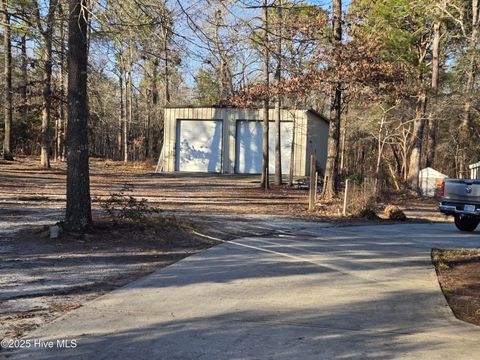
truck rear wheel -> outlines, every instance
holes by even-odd
[[[464,231],[470,232],[475,230],[479,224],[480,220],[469,216],[461,215],[455,215],[454,217],[456,226],[459,230]]]

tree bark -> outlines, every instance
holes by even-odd
[[[479,10],[479,0],[472,0],[472,28],[470,36],[468,49],[469,53],[469,61],[467,75],[467,82],[465,90],[465,98],[463,118],[460,128],[459,141],[461,149],[460,168],[459,170],[462,176],[466,175],[467,149],[471,132],[471,124],[472,120],[471,115],[471,111],[474,92],[474,87],[476,75],[477,63],[477,57],[478,55],[476,50],[478,42]]]
[[[263,110],[262,108],[263,116],[262,139],[262,164],[261,187],[265,189],[269,189],[269,117],[269,99],[267,94],[263,102]],[[267,92],[268,93],[269,87],[269,52],[268,45],[269,47],[268,22],[268,9],[267,0],[263,0],[263,24],[264,28],[263,37],[263,45],[264,49],[263,56],[263,69],[264,81]]]
[[[124,97],[123,106],[123,120],[122,124],[123,132],[123,158],[124,162],[128,162],[128,136],[127,115],[127,93],[126,76],[124,71],[123,73],[124,79],[124,83],[125,85],[123,91],[123,99]]]
[[[126,93],[125,92],[126,99],[127,123],[126,127],[128,132],[125,134],[126,138],[126,149],[124,161],[127,162],[128,160],[128,145],[130,138],[133,144],[134,136],[132,129],[133,123],[133,87],[132,83],[133,79],[132,74],[132,63],[130,57],[129,68],[127,72]],[[130,147],[132,148],[132,143]]]
[[[275,132],[275,185],[280,186],[282,183],[282,172],[281,149],[281,97],[278,93],[275,106]],[[276,28],[277,42],[277,47],[276,51],[277,61],[275,75],[275,79],[278,85],[281,81],[281,71],[282,49],[282,0],[278,0],[277,9],[277,24]]]
[[[20,40],[21,54],[21,82],[20,91],[21,103],[19,111],[21,115],[25,118],[28,113],[28,100],[27,96],[28,84],[28,59],[26,43],[26,35],[22,35]]]
[[[423,138],[424,131],[425,125],[425,117],[427,101],[426,91],[422,90],[418,97],[417,101],[417,105],[415,119],[414,121],[412,138],[413,146],[412,152],[410,156],[410,160],[408,172],[408,180],[410,184],[413,189],[418,190],[419,182],[418,184],[419,179],[418,178],[420,170],[421,162],[421,157]]]
[[[436,150],[436,125],[435,112],[436,98],[438,94],[439,81],[440,59],[441,49],[440,45],[441,35],[441,28],[442,22],[438,20],[434,25],[434,37],[432,49],[432,79],[431,83],[432,97],[428,121],[427,155],[426,164],[427,167],[434,167],[434,162]]]
[[[346,149],[347,127],[347,121],[348,115],[346,111],[344,118],[344,123],[340,130],[340,140],[339,171],[341,173],[346,173],[345,169],[346,167],[346,160],[345,162],[346,156]]]
[[[67,85],[68,76],[67,72],[66,53],[66,40],[65,38],[68,25],[65,21],[65,13],[62,4],[59,4],[59,10],[61,18],[60,27],[61,25],[61,50],[60,67],[61,74],[60,78],[61,84],[61,94],[62,98],[60,110],[61,122],[62,122],[61,145],[61,158],[63,161],[66,160],[67,154],[66,139],[68,130],[68,123],[67,114],[68,110],[66,109],[67,99],[67,95],[65,92]]]
[[[151,109],[151,97],[152,91],[150,87],[150,82],[146,81],[145,98],[145,110],[146,114],[144,132],[144,156],[146,160],[150,155],[150,139],[151,117],[152,112]],[[146,79],[148,76],[147,72],[145,72]]]
[[[57,154],[57,159],[65,160],[65,138],[66,122],[65,99],[66,72],[65,65],[65,20],[63,8],[61,4],[59,4],[60,30],[60,52],[59,56],[60,64],[59,68],[60,88],[60,94],[61,98],[60,103],[58,123],[58,130],[56,142]]]
[[[87,15],[85,10],[88,0],[69,0],[69,20],[68,53],[67,59],[68,65],[68,110],[67,163],[67,201],[65,223],[67,230],[78,232],[85,232],[91,225],[92,221],[89,176],[89,167],[88,124],[88,112],[87,78],[88,62],[87,31]]]
[[[50,168],[50,135],[49,133],[50,129],[51,107],[50,103],[51,89],[52,65],[52,40],[50,35],[45,38],[44,46],[45,46],[43,59],[44,61],[44,69],[42,99],[43,100],[42,111],[42,130],[41,153],[41,167]]]
[[[8,5],[8,0],[2,0],[3,20],[3,25],[4,63],[4,94],[5,98],[4,109],[4,128],[3,151],[3,159],[8,160],[13,160],[12,147],[12,133],[13,111],[13,99],[12,76],[12,62],[11,39],[10,16],[7,5]]]
[[[45,30],[42,24],[42,16],[40,12],[40,7],[38,1],[35,2],[36,12],[36,20],[38,29],[43,39],[42,59],[44,63],[43,85],[42,98],[42,130],[41,153],[40,161],[42,166],[46,168],[50,168],[50,137],[49,133],[50,129],[51,111],[51,90],[52,68],[52,52],[53,36],[55,21],[55,14],[59,0],[52,0],[49,5],[49,9],[46,18],[46,25]]]
[[[118,140],[118,144],[119,158],[121,158],[123,153],[123,135],[124,113],[124,106],[123,75],[123,71],[124,70],[120,69],[119,73],[119,77],[120,99],[120,108],[119,121]]]
[[[128,69],[124,72],[125,77],[124,82],[125,82],[124,95],[124,119],[123,130],[124,158],[123,157],[124,162],[128,162],[128,150],[129,128],[129,118],[130,110],[129,112],[130,107],[129,84],[130,79]]]
[[[338,161],[339,153],[340,127],[342,96],[341,83],[339,83],[335,86],[332,100],[329,133],[327,156],[327,162],[325,172],[323,195],[326,198],[331,198],[336,196],[338,192]],[[336,47],[342,42],[342,0],[333,0],[333,31],[334,37],[333,41]]]
[[[290,187],[293,186],[294,177],[295,157],[295,144],[296,138],[295,133],[296,135],[296,119],[295,112],[293,116],[292,131],[292,140],[290,150],[290,168],[289,173],[288,184]],[[298,108],[296,106],[295,105],[294,109]],[[296,105],[296,101],[293,103]]]
[[[170,95],[169,82],[169,72],[168,65],[169,57],[168,42],[169,34],[168,29],[165,28],[164,31],[164,44],[163,42],[164,48],[164,57],[165,55],[164,64],[164,71],[165,93],[165,103],[166,105],[170,104],[171,99]]]
[[[159,63],[156,57],[153,61],[153,66],[152,77],[151,81],[152,93],[152,109],[154,122],[158,127],[158,131],[153,131],[151,150],[157,157],[160,154],[159,147],[160,146],[163,138],[163,117],[160,116],[158,106],[159,99],[158,86],[158,71]]]

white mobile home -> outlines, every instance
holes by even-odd
[[[182,107],[165,107],[164,114],[164,140],[163,149],[158,162],[157,171],[174,172],[172,171],[256,174],[261,172],[262,156],[262,109],[244,109],[228,107]],[[281,139],[282,173],[288,174],[292,162],[294,176],[304,176],[309,174],[309,160],[311,154],[316,154],[318,168],[324,171],[327,157],[328,121],[323,116],[312,110],[281,110]],[[274,117],[275,111],[270,109],[269,152],[270,173],[274,173],[275,155],[275,143],[274,139],[275,127]],[[291,159],[292,149],[293,142],[293,159]]]

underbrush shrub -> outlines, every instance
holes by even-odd
[[[118,192],[111,193],[107,199],[101,200],[101,207],[116,225],[121,221],[134,222],[141,222],[145,221],[146,217],[150,215],[159,213],[160,210],[149,205],[147,199],[144,198],[138,199],[132,195],[134,188],[132,184],[125,183]]]
[[[361,178],[361,181],[350,180],[347,201],[347,207],[348,213],[355,217],[365,218],[370,220],[374,220],[378,219],[377,212],[377,199],[376,184],[374,180],[369,178]]]
[[[378,215],[377,214],[377,206],[376,199],[373,195],[364,200],[363,202],[359,203],[357,208],[352,212],[353,216],[370,220],[375,220],[379,219]]]

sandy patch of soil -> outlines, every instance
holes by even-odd
[[[462,320],[476,325],[480,325],[480,249],[432,249],[432,260],[436,268],[438,279],[444,294],[450,306],[456,317]]]

